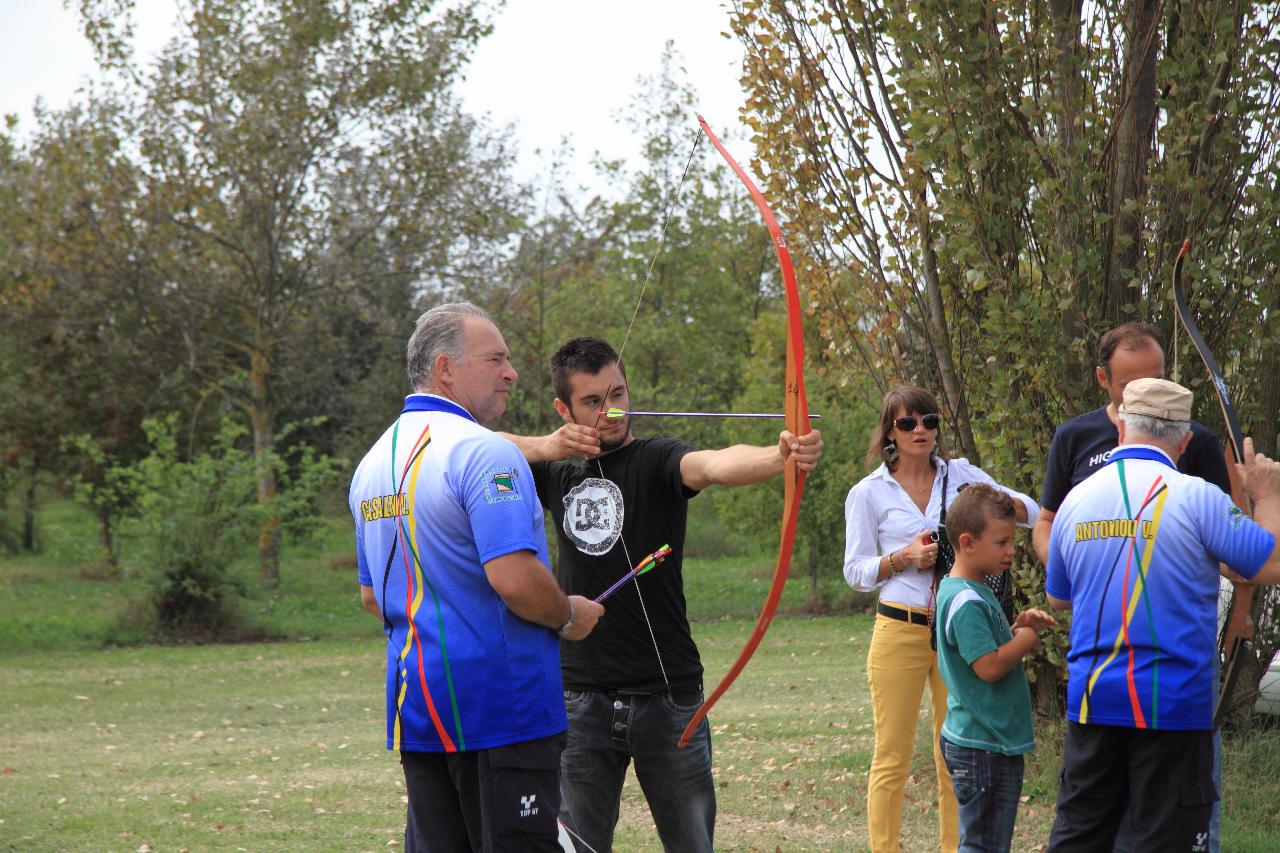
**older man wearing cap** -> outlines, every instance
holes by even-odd
[[[1175,463],[1190,441],[1191,392],[1173,382],[1140,378],[1126,385],[1118,423],[1120,444],[1103,467],[1072,490],[1059,508],[1049,543],[1046,590],[1051,606],[1077,611],[1070,630],[1067,731],[1062,774],[1050,852],[1109,850],[1123,812],[1132,804],[1132,838],[1134,851],[1206,850],[1210,809],[1217,796],[1211,777],[1215,638],[1219,561],[1254,583],[1280,583],[1280,464],[1254,452],[1246,439],[1245,484],[1255,504],[1255,520],[1248,519],[1217,486],[1178,471]]]

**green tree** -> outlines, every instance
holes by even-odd
[[[790,218],[821,331],[847,370],[865,372],[880,389],[906,379],[936,389],[957,448],[1008,483],[1035,495],[1053,425],[1098,403],[1090,356],[1099,332],[1126,320],[1151,320],[1172,332],[1168,279],[1180,243],[1187,234],[1195,236],[1195,261],[1187,266],[1200,324],[1227,370],[1259,446],[1274,449],[1278,379],[1275,268],[1278,255],[1276,107],[1280,104],[1275,5],[1240,1],[1213,6],[1131,0],[1088,8],[1080,2],[955,4],[946,2],[745,0],[731,13],[732,27],[751,53],[744,80],[750,91],[747,115],[760,158],[769,165],[766,191]],[[1188,368],[1185,340],[1172,347],[1182,379],[1197,390],[1202,419],[1214,424],[1202,370]],[[1025,553],[1018,576],[1023,595],[1039,594],[1041,572]],[[1056,664],[1061,648],[1049,643],[1044,660]]]
[[[129,201],[139,175],[121,151],[117,103],[110,97],[90,93],[82,105],[60,114],[40,113],[41,129],[21,151],[11,144],[0,164],[0,221],[5,238],[0,241],[0,359],[5,365],[6,393],[0,395],[0,421],[11,456],[24,470],[23,539],[28,549],[34,546],[34,504],[38,474],[56,484],[73,475],[102,485],[104,455],[68,451],[68,435],[91,434],[95,451],[114,457],[116,463],[141,455],[145,444],[140,422],[159,400],[169,409],[184,372],[150,330],[149,318],[130,297],[140,279],[132,234],[108,208]],[[106,500],[95,502],[107,563],[114,563],[113,533],[119,510]]]
[[[498,246],[510,229],[500,155],[453,101],[449,93],[473,44],[488,31],[487,5],[378,0],[320,2],[201,0],[187,6],[180,32],[150,69],[139,69],[128,54],[128,24],[115,0],[90,0],[81,5],[86,29],[106,68],[123,72],[129,97],[120,99],[111,120],[120,128],[120,150],[139,177],[126,198],[95,198],[89,183],[89,202],[116,219],[109,230],[132,237],[127,252],[138,270],[135,301],[170,339],[174,352],[202,387],[215,389],[246,415],[259,463],[259,505],[271,506],[278,486],[268,460],[283,416],[333,396],[333,386],[360,380],[363,371],[341,360],[363,354],[380,368],[385,358],[392,320],[425,294],[448,293],[489,272]],[[258,545],[262,576],[270,582],[277,576],[278,518],[263,516]]]

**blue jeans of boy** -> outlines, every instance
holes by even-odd
[[[944,759],[950,772],[959,808],[960,842],[958,853],[1007,853],[1010,849],[1024,773],[1024,759],[1023,755],[1011,756],[960,746],[942,737],[940,741]]]
[[[712,853],[716,803],[712,773],[710,727],[705,719],[684,750],[675,746],[683,730],[701,703],[701,695],[691,696],[691,704],[677,704],[670,696],[588,692],[565,690],[565,703],[569,724],[568,743],[561,757],[562,821],[596,851],[611,851],[626,769],[634,759],[635,771],[665,850],[683,853]]]

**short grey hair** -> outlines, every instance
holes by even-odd
[[[1190,421],[1175,421],[1129,412],[1120,412],[1119,416],[1126,423],[1127,437],[1131,441],[1136,436],[1144,437],[1177,447],[1190,430]]]
[[[492,322],[490,315],[482,309],[469,302],[440,304],[419,316],[407,346],[407,374],[414,392],[423,391],[433,387],[433,369],[436,358],[441,354],[447,355],[451,360],[460,361],[463,356],[463,327],[466,316],[477,317]]]

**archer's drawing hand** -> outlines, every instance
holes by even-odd
[[[547,458],[557,460],[565,459],[578,455],[594,458],[600,455],[600,445],[599,432],[595,427],[573,423],[566,423],[547,437]]]
[[[794,458],[798,469],[807,473],[815,469],[823,451],[823,443],[820,430],[813,430],[801,436],[797,436],[789,431],[784,430],[779,437],[779,451],[784,463],[790,458]]]

